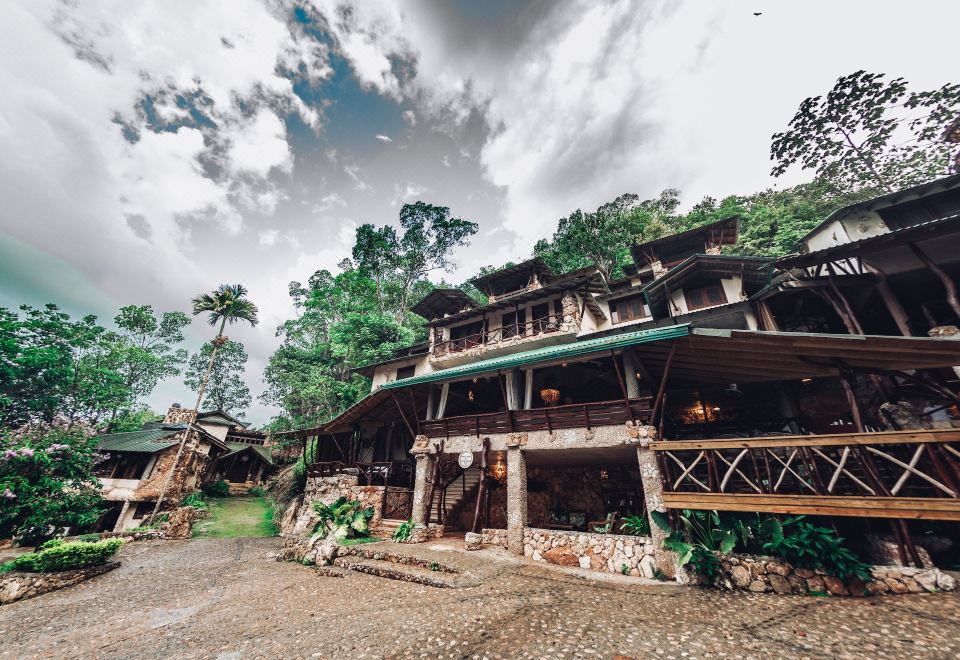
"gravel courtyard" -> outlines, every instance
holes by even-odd
[[[246,538],[131,543],[120,552],[121,568],[82,585],[0,608],[0,658],[36,657],[219,658],[278,657],[358,658],[363,657],[711,657],[956,657],[960,652],[960,594],[930,594],[895,598],[839,599],[718,592],[611,576],[601,581],[587,580],[575,572],[543,567],[492,554],[483,559],[453,551],[444,552],[455,562],[484,562],[488,568],[479,587],[440,589],[353,573],[338,578],[321,576],[311,568],[272,559],[282,542],[276,538]]]

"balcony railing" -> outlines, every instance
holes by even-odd
[[[436,438],[455,436],[537,431],[545,430],[551,432],[557,429],[578,428],[622,424],[628,420],[647,421],[651,415],[650,397],[630,399],[629,408],[624,400],[620,400],[564,405],[552,407],[478,414],[452,417],[421,422],[421,431],[429,437]]]
[[[560,332],[562,328],[562,315],[552,315],[523,323],[510,324],[506,326],[469,335],[435,343],[433,349],[433,357],[439,357],[459,353],[480,346],[487,346],[492,347],[505,341],[521,337],[529,337]]]

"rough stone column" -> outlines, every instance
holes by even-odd
[[[637,455],[651,535],[654,545],[654,555],[658,568],[668,577],[673,578],[677,575],[676,553],[664,549],[663,542],[669,534],[656,523],[651,514],[652,511],[667,512],[663,500],[663,483],[654,451],[648,445],[657,439],[655,426],[643,426],[632,428],[628,426],[628,432],[631,439],[637,446]]]
[[[122,507],[116,523],[112,531],[115,532],[119,532],[123,531],[123,526],[126,520],[131,505],[131,501],[125,501]]]
[[[953,340],[960,340],[960,329],[956,326],[949,325],[951,326],[940,326],[932,328],[927,332],[930,337],[941,338],[945,338]],[[953,367],[954,372],[960,377],[960,365]]]
[[[512,554],[523,555],[524,533],[527,523],[527,476],[525,455],[521,449],[515,447],[507,449],[507,527],[508,549]]]
[[[435,456],[425,451],[419,451],[415,453],[416,462],[415,481],[413,493],[412,520],[417,525],[425,525],[429,522],[426,519],[428,500],[430,492],[430,482],[434,468]],[[416,442],[413,449],[417,449]]]

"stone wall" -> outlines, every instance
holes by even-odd
[[[0,575],[0,605],[7,604],[71,586],[119,567],[120,562],[113,561],[102,565],[67,571],[48,573],[30,573],[14,571]]]
[[[524,557],[565,566],[577,566],[603,572],[619,573],[654,578],[656,565],[652,540],[648,537],[540,529],[527,527],[524,534]]]
[[[507,545],[507,530],[505,529],[485,528],[481,530],[482,545],[489,545],[500,546],[506,549]]]
[[[382,515],[382,502],[385,488],[378,486],[358,486],[358,476],[350,475],[339,475],[328,477],[312,477],[307,479],[304,494],[290,505],[281,520],[281,535],[310,535],[319,520],[313,508],[315,501],[330,505],[342,496],[350,500],[359,500],[363,506],[374,508],[374,516],[370,523],[371,528],[379,527]]]
[[[732,554],[719,556],[722,573],[714,579],[713,586],[727,590],[744,590],[758,593],[771,592],[782,594],[828,594],[838,596],[864,596],[880,594],[903,594],[954,590],[956,586],[955,579],[935,568],[915,568],[895,566],[871,566],[872,581],[866,583],[856,578],[843,579],[829,575],[821,569],[796,568],[781,560],[771,557]]]

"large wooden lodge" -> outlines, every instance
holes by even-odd
[[[429,322],[429,340],[397,352],[393,358],[361,369],[373,380],[371,394],[323,426],[300,431],[311,478],[355,473],[362,484],[385,487],[378,518],[443,524],[448,532],[503,528],[509,549],[522,553],[525,528],[591,530],[602,524],[613,530],[624,515],[685,508],[826,515],[828,523],[892,538],[904,563],[920,564],[919,525],[950,525],[960,521],[960,300],[960,175],[839,209],[802,239],[802,252],[775,260],[737,255],[737,217],[631,247],[633,262],[623,279],[608,281],[593,267],[560,274],[535,258],[473,280],[489,301],[483,306],[456,289],[436,289],[412,308]]]

